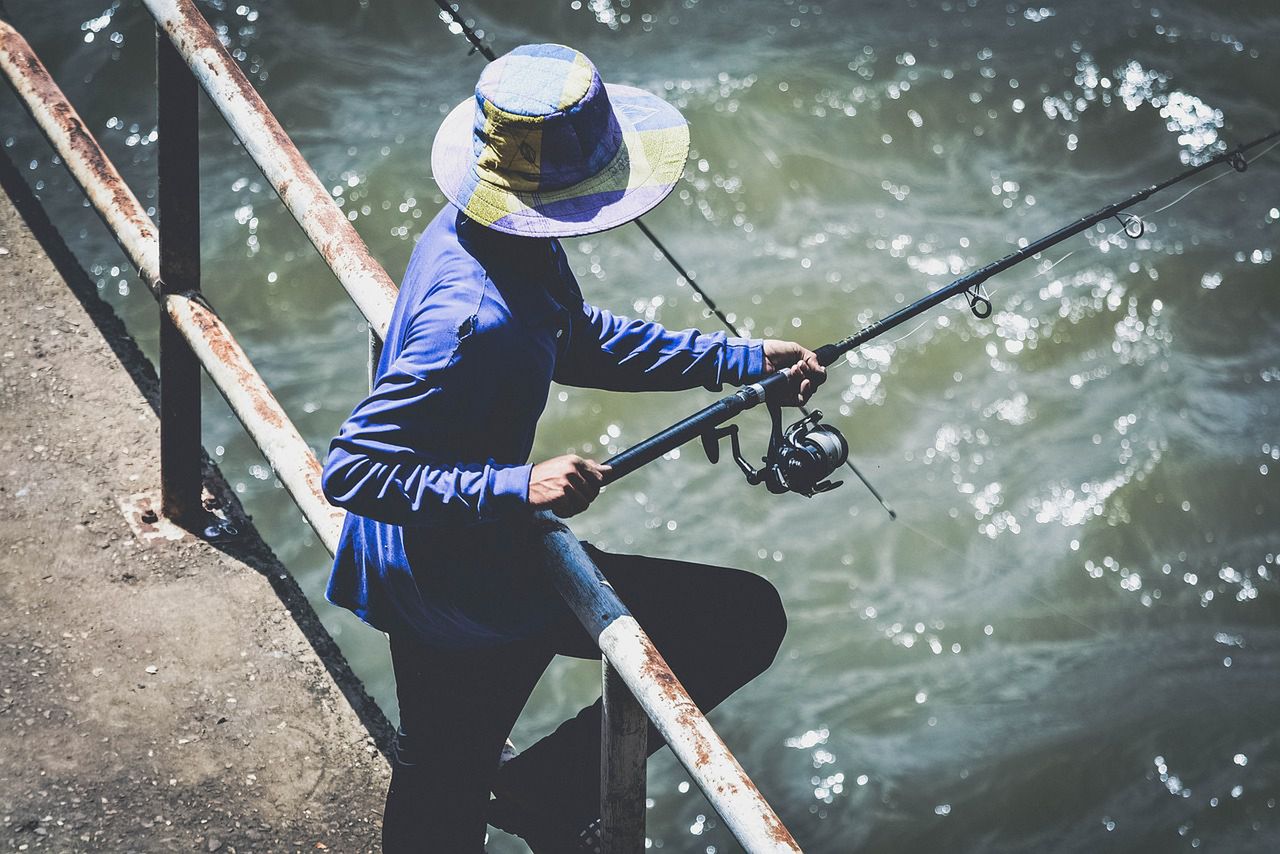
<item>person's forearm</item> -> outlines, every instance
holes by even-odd
[[[503,466],[494,462],[456,466],[440,465],[410,454],[399,454],[386,457],[340,446],[340,440],[335,440],[324,469],[323,484],[325,495],[332,504],[362,516],[386,523],[411,526],[468,523],[497,517],[527,506],[530,465]]]
[[[766,374],[762,342],[756,339],[732,338],[721,332],[703,333],[695,329],[669,330],[660,324],[616,316],[606,310],[584,305],[584,313],[574,327],[571,347],[558,364],[555,379],[564,384],[624,391],[665,391],[704,387],[717,392],[725,385],[736,385],[758,379]]]

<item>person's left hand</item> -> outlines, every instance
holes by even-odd
[[[807,402],[813,393],[826,379],[826,368],[820,364],[816,354],[796,342],[773,339],[763,340],[766,373],[771,374],[779,370],[788,369],[791,376],[791,387],[795,394],[794,400],[784,401],[784,405],[800,406]]]

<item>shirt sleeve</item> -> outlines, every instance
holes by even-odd
[[[430,452],[431,435],[447,435],[451,401],[464,391],[456,320],[449,311],[434,310],[428,304],[412,322],[402,351],[381,375],[369,396],[357,406],[331,443],[323,474],[323,489],[328,501],[353,513],[382,522],[401,525],[456,524],[493,518],[526,506],[531,465],[503,465],[494,460],[463,462]]]
[[[724,332],[703,333],[695,329],[670,331],[658,323],[627,318],[585,303],[563,251],[557,244],[553,249],[560,277],[562,295],[568,299],[570,315],[570,338],[566,353],[558,360],[554,379],[561,384],[621,391],[683,390],[700,386],[719,392],[724,384],[739,385],[765,377],[763,340],[727,336]]]
[[[571,309],[571,336],[567,351],[557,363],[555,380],[563,384],[623,391],[681,390],[701,386],[717,392],[726,384],[739,385],[764,376],[764,360],[762,340],[726,336],[723,332],[703,333],[695,329],[672,331],[657,323],[626,318],[584,302],[576,311]]]

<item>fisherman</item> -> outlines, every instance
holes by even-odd
[[[434,178],[449,201],[419,239],[402,283],[372,390],[332,441],[324,472],[325,495],[348,512],[326,597],[388,634],[401,716],[383,825],[384,852],[483,852],[486,822],[524,837],[537,853],[598,849],[600,700],[500,766],[505,740],[540,676],[556,654],[599,659],[599,650],[524,548],[534,510],[573,517],[596,499],[608,466],[571,454],[528,464],[536,425],[552,383],[624,391],[655,391],[743,384],[787,368],[793,404],[804,403],[826,376],[814,353],[793,342],[736,338],[627,319],[585,302],[558,238],[597,233],[633,220],[665,199],[682,174],[689,147],[688,125],[676,109],[649,92],[603,82],[587,56],[566,46],[524,45],[487,66],[470,98],[445,117],[431,151]],[[777,593],[766,580],[749,572],[672,560],[605,552],[587,544],[588,553],[657,645],[701,709],[709,710],[772,664],[787,622]],[[651,727],[650,752],[664,743]]]

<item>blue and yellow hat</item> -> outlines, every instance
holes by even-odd
[[[433,177],[449,200],[476,222],[502,232],[531,236],[574,236],[602,231],[635,219],[664,200],[682,174],[689,147],[688,125],[677,109],[651,93],[631,87],[603,84],[593,64],[583,53],[558,44],[538,44],[519,47],[488,65],[477,83],[474,99],[459,104],[445,119],[435,137],[432,153]]]

